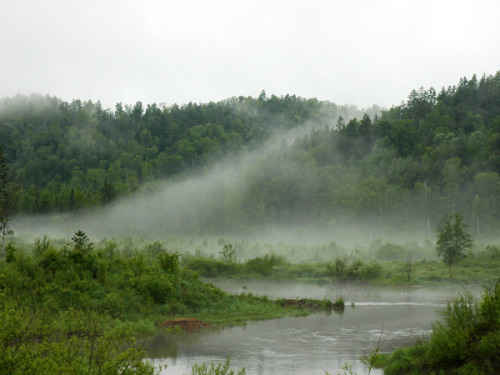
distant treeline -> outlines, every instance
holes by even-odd
[[[262,163],[254,167],[249,191],[245,196],[244,202],[253,202],[245,212],[264,213],[261,219],[271,216],[274,221],[285,221],[292,217],[330,223],[330,225],[356,223],[362,219],[369,219],[374,232],[386,231],[391,228],[425,232],[433,231],[444,214],[457,212],[466,217],[474,235],[498,232],[500,213],[500,72],[493,76],[460,80],[459,85],[443,89],[438,95],[434,89],[412,91],[404,104],[382,112],[381,116],[372,118],[365,114],[362,118],[346,121],[339,117],[335,127],[324,127],[298,139],[291,146],[283,145],[284,151],[275,158],[265,158]]]
[[[374,115],[314,99],[304,99],[293,96],[267,97],[264,92],[257,98],[242,97],[214,103],[166,107],[138,103],[132,107],[117,105],[115,111],[103,110],[99,103],[74,101],[66,103],[54,98],[36,96],[5,99],[0,103],[0,140],[19,190],[17,207],[19,212],[32,213],[75,209],[108,202],[155,180],[199,169],[223,156],[231,156],[256,146],[274,132],[312,123],[316,124],[316,129],[292,141],[284,140],[277,151],[262,152],[258,160],[242,169],[245,189],[223,185],[225,202],[211,212],[206,224],[210,230],[237,230],[251,224],[284,224],[299,223],[307,219],[329,226],[353,223],[369,218],[374,232],[383,232],[389,228],[416,230],[427,233],[445,213],[460,212],[466,219],[474,234],[497,232],[500,214],[500,71],[496,75],[461,79],[457,85],[437,92],[433,89],[413,90],[403,104]]]
[[[258,98],[244,97],[232,98],[218,103],[177,105],[166,107],[154,104],[145,106],[139,101],[133,107],[117,104],[115,110],[103,109],[100,103],[75,101],[68,103],[54,97],[35,95],[0,99],[0,144],[3,148],[12,173],[12,179],[18,186],[18,213],[39,213],[72,210],[108,202],[119,196],[125,195],[150,182],[205,166],[209,162],[228,154],[241,151],[263,140],[273,132],[301,125],[306,121],[321,121],[334,115],[355,116],[362,113],[353,107],[337,105],[312,99],[304,99],[289,95],[279,98],[275,96],[267,97],[264,91]]]

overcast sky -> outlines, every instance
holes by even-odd
[[[235,96],[258,96],[263,89],[269,95],[293,94],[307,98],[312,97],[341,104],[353,104],[362,108],[376,104],[387,107],[400,104],[414,88],[434,86],[437,90],[457,83],[460,77],[495,73],[500,67],[500,0],[494,0],[329,0],[142,0],[6,0],[0,2],[0,97],[34,93],[48,94],[69,101],[75,99],[101,101],[105,107],[114,108],[115,103],[132,104],[138,101],[164,104],[216,101]]]

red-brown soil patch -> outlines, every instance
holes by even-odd
[[[197,319],[191,318],[179,318],[175,319],[167,320],[160,324],[160,327],[165,328],[178,326],[182,330],[186,332],[190,332],[190,333],[198,331],[202,329],[212,327],[212,325]]]

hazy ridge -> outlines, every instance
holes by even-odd
[[[437,93],[434,89],[413,90],[402,105],[381,111],[375,107],[368,111],[292,96],[268,98],[264,92],[257,98],[233,98],[223,102],[159,108],[155,105],[126,107],[118,104],[115,111],[101,109],[99,103],[83,102],[64,103],[54,98],[33,96],[3,99],[0,112],[0,138],[11,166],[13,179],[19,185],[17,231],[27,231],[34,224],[43,226],[42,231],[70,233],[77,227],[97,236],[139,236],[156,238],[172,235],[225,235],[241,237],[273,233],[276,228],[282,230],[280,238],[304,237],[307,232],[314,238],[335,239],[343,237],[387,238],[395,234],[426,238],[433,236],[435,226],[444,214],[458,212],[464,215],[476,237],[497,235],[500,203],[500,151],[500,72],[493,76],[460,80],[459,84]],[[25,216],[31,213],[45,214],[41,216]]]

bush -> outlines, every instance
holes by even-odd
[[[270,255],[266,255],[263,257],[257,257],[253,259],[247,260],[245,263],[245,267],[247,270],[247,272],[259,274],[263,276],[268,276],[272,273],[274,266],[278,264],[278,257],[274,254]]]
[[[443,320],[433,324],[433,332],[428,342],[421,342],[410,348],[396,350],[389,358],[385,370],[385,374],[414,373],[431,373],[435,371],[448,371],[445,373],[464,374],[487,374],[500,373],[500,288],[498,287],[491,291],[485,291],[480,300],[469,293],[461,294],[449,303],[441,313]]]
[[[6,262],[11,263],[9,262],[14,262],[16,258],[16,252],[18,251],[16,247],[11,243],[8,243],[5,248],[6,258]]]
[[[172,254],[167,252],[163,252],[165,253],[160,253],[157,257],[159,261],[161,267],[167,274],[176,275],[178,274],[179,270],[179,255],[177,252]]]
[[[345,307],[345,301],[344,303],[343,297],[340,297],[336,299],[332,305],[335,308],[340,309],[344,309]]]
[[[359,272],[359,275],[362,280],[367,280],[374,279],[378,277],[382,274],[382,267],[379,263],[373,262],[372,263],[366,264],[362,266]]]
[[[48,249],[51,245],[48,236],[44,235],[43,239],[37,238],[35,239],[33,249],[33,253],[35,257],[39,256]]]

